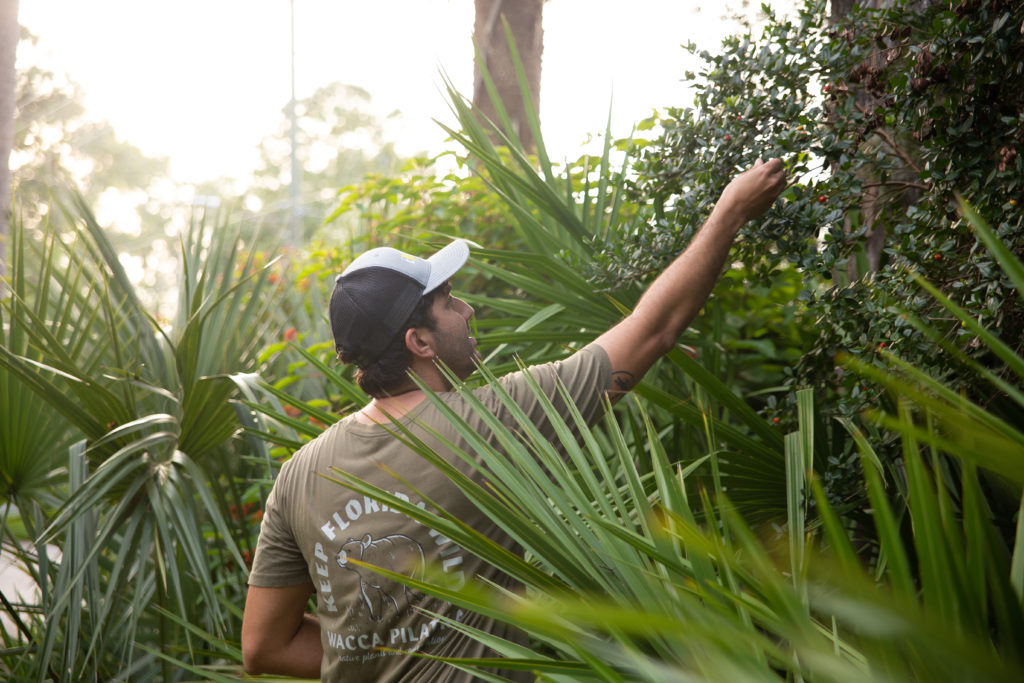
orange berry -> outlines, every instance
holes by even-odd
[[[297,330],[293,327],[289,327],[285,332],[284,337],[286,340],[291,341],[295,340],[297,337]]]

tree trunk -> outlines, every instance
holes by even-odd
[[[880,195],[876,187],[865,191],[861,198],[860,222],[869,229],[864,243],[868,272],[876,272],[881,266],[887,231],[884,225],[876,222],[882,209]],[[838,25],[856,4],[867,7],[880,8],[887,6],[892,0],[831,0],[829,21],[832,26]],[[871,96],[860,90],[856,90],[853,95],[864,110],[873,110],[877,104]],[[851,282],[867,274],[859,272],[855,259],[849,258],[846,275]],[[872,67],[883,67],[883,54],[879,53],[869,58]],[[849,216],[844,219],[844,230],[849,233],[852,229]],[[871,182],[873,178],[862,172],[864,182]],[[907,197],[906,201],[912,201],[912,197]]]
[[[17,79],[15,68],[15,56],[20,34],[18,19],[18,0],[0,0],[0,279],[5,275],[7,242],[10,229],[11,185],[9,162],[13,144],[15,96]],[[0,282],[0,296],[4,296],[4,286]]]
[[[532,149],[534,144],[525,107],[506,38],[502,17],[507,21],[522,63],[533,104],[534,114],[539,114],[539,103],[542,51],[543,53],[542,0],[475,0],[474,40],[479,54],[475,59],[473,104],[486,116],[497,124],[501,124],[485,86],[480,62],[481,58],[492,79],[511,121],[512,131],[503,131],[518,137],[526,150]]]
[[[832,23],[836,23],[841,18],[847,14],[853,7],[855,0],[831,0],[830,4],[831,8],[830,19]]]

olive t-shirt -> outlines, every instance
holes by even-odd
[[[322,477],[336,467],[422,507],[425,497],[504,546],[514,549],[515,543],[440,472],[405,445],[384,426],[359,423],[351,414],[299,449],[283,466],[268,499],[249,582],[253,586],[276,587],[314,583],[324,653],[321,666],[322,680],[354,682],[471,681],[473,677],[446,664],[380,649],[415,651],[450,657],[495,657],[496,652],[446,626],[424,612],[442,614],[464,624],[518,642],[523,636],[500,623],[412,590],[352,562],[350,558],[415,577],[423,577],[425,568],[439,569],[447,586],[456,590],[478,576],[512,589],[510,579],[435,531],[398,512]],[[550,434],[546,418],[524,373],[529,373],[566,418],[568,413],[556,387],[560,381],[588,422],[599,416],[602,393],[610,387],[610,364],[606,352],[594,343],[563,361],[536,366],[502,377],[500,383],[529,418]],[[477,477],[476,470],[443,445],[442,437],[469,454],[472,450],[430,401],[425,399],[398,421],[464,473]],[[474,410],[455,392],[440,393],[443,401],[482,435],[491,434]],[[503,423],[514,427],[513,418],[488,386],[473,392]],[[502,672],[512,680],[533,680],[529,673]],[[415,492],[379,466],[384,465],[420,492]]]

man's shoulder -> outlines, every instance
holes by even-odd
[[[561,405],[559,397],[563,390],[578,406],[587,405],[587,413],[600,404],[600,398],[610,386],[611,368],[607,353],[598,345],[591,343],[567,357],[553,361],[531,365],[502,376],[497,380],[497,386],[486,384],[473,392],[474,396],[494,413],[503,413],[502,405],[509,399],[532,417],[540,418],[543,412],[538,405],[538,397],[543,395]]]
[[[578,380],[587,385],[601,384],[601,377],[611,373],[610,362],[607,352],[598,344],[591,343],[564,358],[527,366],[520,370],[509,373],[501,377],[498,381],[507,386],[513,383],[530,383],[554,379],[569,387]],[[594,389],[603,390],[607,387],[601,386]]]
[[[317,462],[324,452],[328,452],[337,447],[337,443],[345,438],[351,421],[346,417],[329,426],[311,440],[301,445],[282,465],[278,478],[290,476],[294,476],[299,473],[317,467]]]

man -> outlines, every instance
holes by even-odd
[[[472,677],[442,663],[386,650],[416,651],[446,657],[494,657],[488,649],[439,622],[428,613],[440,613],[473,627],[516,640],[501,624],[406,589],[349,560],[354,559],[418,578],[426,567],[442,567],[444,579],[454,589],[478,576],[508,586],[507,579],[433,530],[321,477],[335,466],[420,505],[416,491],[509,548],[515,544],[446,479],[393,436],[387,428],[395,418],[438,451],[445,452],[437,434],[462,447],[464,443],[408,375],[414,373],[472,425],[476,415],[452,389],[437,361],[465,380],[474,370],[478,355],[468,326],[474,309],[453,295],[448,281],[469,258],[466,243],[456,240],[426,261],[391,249],[376,249],[359,256],[339,277],[330,305],[331,324],[340,360],[358,366],[357,381],[373,399],[364,409],[341,420],[305,446],[284,465],[267,502],[246,601],[241,639],[246,671],[349,681],[469,681]],[[756,165],[732,180],[692,243],[649,287],[631,314],[565,361],[526,369],[547,395],[559,402],[556,383],[561,382],[587,420],[599,417],[601,395],[621,396],[640,380],[655,361],[670,350],[710,295],[739,227],[766,211],[786,185],[782,164],[778,159]],[[501,383],[525,413],[541,425],[545,419],[522,371],[503,377]],[[475,392],[503,420],[511,420],[488,386]],[[378,465],[384,465],[417,487],[415,493]],[[305,613],[306,602],[316,593],[317,618]],[[474,469],[455,456],[451,462],[471,476]],[[512,679],[533,680],[513,672],[503,673]]]

